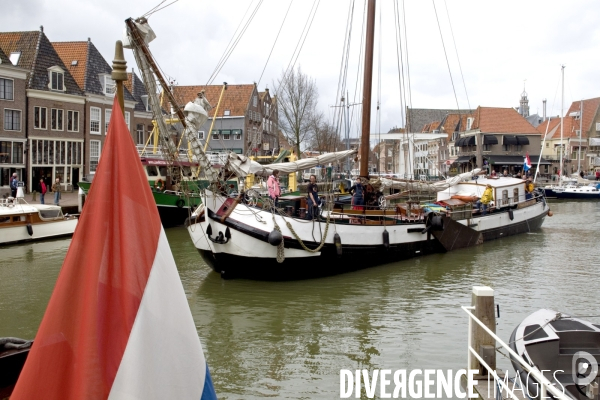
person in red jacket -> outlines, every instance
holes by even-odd
[[[47,187],[42,177],[40,180],[40,202],[41,204],[45,204],[45,195],[47,192]]]

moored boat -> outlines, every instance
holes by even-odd
[[[32,345],[33,341],[31,341],[10,337],[0,338],[0,399],[9,398],[14,388]]]
[[[598,399],[598,388],[600,381],[598,374],[598,359],[600,359],[600,325],[552,310],[546,309],[541,309],[526,317],[516,328],[511,335],[510,342],[511,348],[534,368],[543,373],[545,377],[567,396],[574,399]],[[540,386],[517,361],[512,360],[513,365],[523,384],[527,389],[531,398],[540,398]]]
[[[60,206],[40,204],[31,205],[18,198],[8,198],[0,200],[0,245],[10,243],[44,239],[61,236],[72,235],[78,222],[77,215],[64,215]]]

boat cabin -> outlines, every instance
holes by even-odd
[[[473,202],[480,198],[483,194],[488,183],[493,187],[493,198],[494,204],[497,209],[514,206],[518,203],[525,201],[525,181],[521,179],[508,177],[503,177],[498,179],[479,179],[472,181],[462,182],[443,191],[437,193],[437,200],[440,201],[451,199],[458,199],[467,202]]]

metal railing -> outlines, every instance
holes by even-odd
[[[538,370],[530,366],[524,359],[511,349],[509,345],[502,340],[474,315],[470,312],[476,308],[472,306],[460,306],[466,312],[469,317],[467,355],[468,359],[467,370],[471,370],[471,359],[470,355],[473,355],[488,372],[502,389],[505,389],[512,399],[518,400],[519,399],[511,389],[504,382],[497,374],[483,359],[472,346],[472,323],[474,321],[502,347],[508,351],[512,358],[518,362],[524,370],[526,370],[536,381],[540,383],[540,399],[546,398],[548,392],[557,399],[569,400],[570,398],[559,390]]]

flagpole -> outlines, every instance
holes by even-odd
[[[120,105],[123,116],[125,116],[124,105],[124,94],[123,81],[127,81],[127,63],[124,57],[123,46],[122,41],[118,40],[115,45],[115,57],[114,55],[111,77],[115,81],[116,85],[116,94],[119,105]]]

